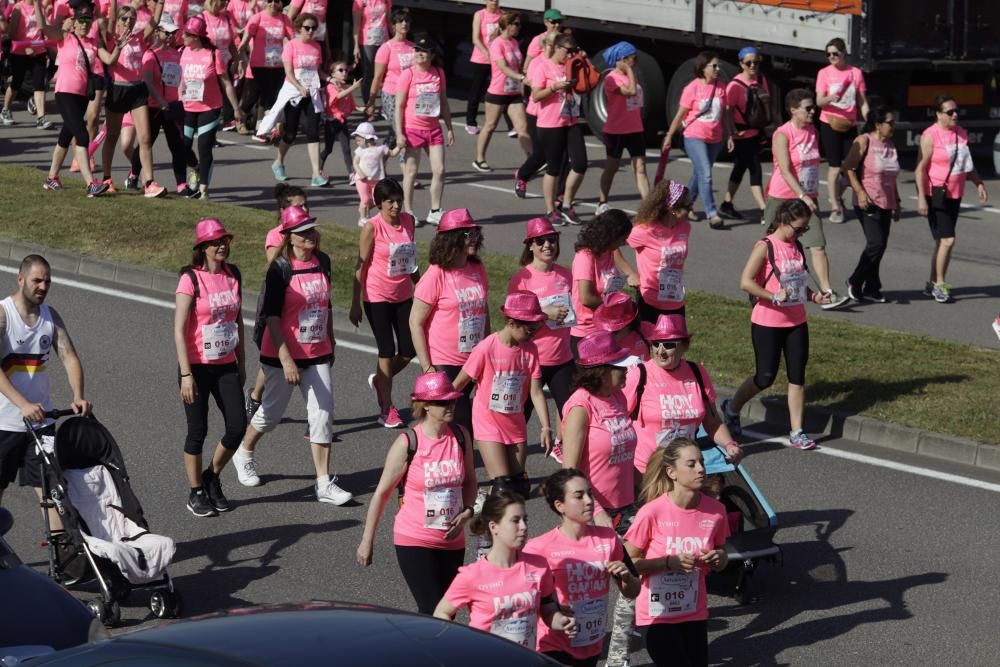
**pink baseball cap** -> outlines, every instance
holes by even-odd
[[[311,216],[302,207],[293,205],[285,208],[281,214],[281,226],[280,233],[285,234],[298,233],[317,227],[316,218]]]
[[[561,235],[560,231],[555,230],[549,218],[545,217],[537,217],[528,221],[526,228],[526,234],[524,239],[525,244],[535,238],[554,234]]]
[[[191,17],[185,22],[183,32],[186,34],[190,34],[202,38],[207,37],[207,28],[204,20],[200,15]]]
[[[626,367],[640,363],[641,359],[619,345],[611,331],[598,331],[586,336],[579,342],[577,364],[582,367],[594,367],[604,365],[610,365],[620,367]]]
[[[411,395],[411,400],[430,401],[450,401],[459,398],[463,394],[454,388],[446,373],[438,371],[421,374],[416,377]]]
[[[525,322],[540,322],[546,320],[546,315],[542,310],[535,292],[516,290],[509,293],[505,298],[504,305],[499,309],[504,316],[512,319]]]
[[[196,225],[195,230],[195,240],[194,249],[207,242],[226,237],[232,238],[219,220],[212,218],[200,220]]]
[[[458,229],[470,229],[480,227],[475,222],[467,208],[447,210],[442,216],[438,224],[437,234]]]
[[[638,313],[638,308],[631,298],[623,292],[615,292],[604,295],[604,303],[594,311],[594,324],[607,331],[617,331],[626,327],[634,320]]]
[[[640,323],[640,331],[644,339],[648,341],[672,341],[692,338],[686,327],[686,320],[684,316],[676,314],[669,315],[660,313],[655,324],[644,321]]]

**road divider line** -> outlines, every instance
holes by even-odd
[[[513,194],[511,188],[504,188],[497,186],[473,183],[462,183],[461,185],[511,194]],[[594,209],[598,208],[598,204],[591,203],[577,200],[575,205]],[[527,192],[526,195],[527,198],[542,198],[544,195]],[[631,215],[635,215],[636,211],[629,209],[619,209]]]

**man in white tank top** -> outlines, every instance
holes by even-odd
[[[47,364],[53,347],[62,360],[73,396],[72,408],[76,414],[89,414],[92,405],[84,397],[84,375],[82,365],[61,317],[53,308],[44,304],[51,285],[51,273],[49,263],[39,255],[29,255],[23,259],[17,277],[18,290],[0,302],[0,414],[0,502],[4,490],[13,480],[20,468],[19,482],[21,486],[32,486],[41,498],[40,457],[35,453],[34,442],[26,430],[23,418],[39,424],[48,423],[42,434],[54,434],[54,421],[45,418],[44,412],[52,409]],[[62,528],[57,515],[51,511],[52,529]]]

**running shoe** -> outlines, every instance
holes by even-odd
[[[187,508],[197,517],[208,517],[217,516],[216,510],[212,507],[207,494],[204,488],[196,490],[191,490],[189,494],[189,499],[187,503]]]
[[[473,168],[477,171],[484,173],[489,173],[493,171],[493,168],[485,161],[474,160],[472,163]]]
[[[727,399],[723,401],[722,406],[723,417],[725,421],[726,425],[730,432],[731,436],[736,437],[740,436],[742,432],[740,417],[739,413],[733,414],[730,409],[731,401]]]
[[[33,96],[28,99],[26,106],[28,113],[33,116],[37,113],[37,106],[34,100]]]
[[[403,426],[403,421],[396,407],[394,406],[389,406],[385,412],[381,414],[378,420],[379,423],[386,428],[399,428]]]
[[[422,220],[411,211],[405,211],[414,218],[414,226],[417,228],[423,227],[427,224],[426,221]]]
[[[320,174],[312,177],[311,182],[311,187],[325,187],[330,184],[330,180],[324,175]],[[287,175],[284,179],[287,180]]]
[[[846,296],[839,296],[834,290],[824,290],[824,294],[829,295],[830,299],[829,303],[822,304],[820,307],[824,310],[833,310],[847,304],[850,299]]]
[[[261,483],[258,473],[255,459],[251,456],[246,456],[241,453],[241,449],[238,448],[232,458],[233,466],[236,471],[239,483],[245,486],[252,487],[259,486]]]
[[[130,173],[124,180],[123,184],[124,190],[140,190],[139,179],[135,174]]]
[[[200,189],[189,189],[189,194],[187,195],[187,199],[196,200],[201,198],[201,193]]]
[[[550,223],[554,226],[566,226],[567,223],[564,221],[558,209],[554,209],[546,214],[545,217],[549,219]]]
[[[740,212],[735,209],[733,202],[723,202],[719,207],[719,212],[723,218],[740,221],[745,220],[745,217]]]
[[[11,113],[8,109],[0,110],[0,125],[7,126],[12,126],[14,123]]]
[[[554,460],[561,465],[563,462],[563,452],[562,443],[560,439],[555,439],[552,448],[549,453],[548,456]]]
[[[507,132],[507,136],[510,138],[517,138],[518,134],[517,130],[513,129],[511,129]]]
[[[514,192],[515,196],[522,199],[526,199],[527,182],[520,178],[519,172],[515,170],[514,181]]]
[[[433,226],[437,226],[442,218],[444,213],[443,209],[439,208],[438,210],[430,210],[426,218],[426,223]]]
[[[202,483],[210,504],[215,511],[221,513],[227,512],[232,510],[232,506],[223,493],[220,477],[209,469],[205,469],[202,474]]]
[[[201,190],[191,199],[195,199],[205,201],[209,200],[209,195],[207,190]]]
[[[190,198],[198,192],[196,190],[192,190],[186,183],[178,189],[176,194],[180,197],[185,198]]]
[[[849,299],[856,302],[859,302],[863,300],[859,289],[856,289],[849,281],[846,281],[847,293]]]
[[[712,216],[709,220],[709,227],[716,230],[724,228],[724,221],[722,217],[717,214]]]
[[[59,177],[53,178],[46,177],[42,187],[47,190],[56,191],[60,191],[64,190],[64,188],[60,181]]]
[[[150,181],[144,188],[144,198],[157,198],[166,196],[167,192],[166,188],[158,184],[154,181]]]
[[[289,180],[286,170],[284,166],[277,163],[272,163],[271,167],[273,175],[276,181],[280,182],[284,182]]]
[[[949,303],[953,301],[951,294],[951,287],[948,283],[940,282],[934,284],[932,291],[932,295],[935,301],[939,303]]]
[[[705,215],[692,210],[688,212],[688,220],[691,222],[697,222],[705,219]]]
[[[252,394],[252,390],[248,390],[246,396],[246,407],[247,423],[249,424],[252,419],[261,405],[261,401],[254,399]]]
[[[788,446],[802,450],[809,450],[814,449],[817,445],[815,441],[813,440],[801,430],[790,433]]]
[[[343,505],[353,499],[353,495],[336,484],[337,476],[332,476],[329,482],[322,488],[320,488],[318,480],[315,486],[317,500],[320,502],[330,503],[338,506]]]
[[[870,301],[877,303],[887,303],[887,299],[880,290],[876,289],[872,289],[874,290],[867,291],[862,295],[865,300]]]
[[[258,143],[267,144],[271,143],[270,137],[255,134],[252,136],[252,140]]]
[[[582,221],[571,204],[568,208],[561,208],[557,209],[565,224],[576,226],[583,225]]]
[[[928,280],[925,284],[923,291],[923,294],[927,296],[932,297],[933,295],[934,283]]]
[[[103,184],[108,186],[106,192],[113,194],[117,192],[112,179],[108,178],[103,181]]]
[[[841,224],[845,222],[845,216],[843,210],[833,210],[830,214],[828,220],[832,224]]]
[[[595,212],[595,216],[599,216],[611,209],[610,206],[607,202],[600,202],[597,207]]]
[[[465,129],[468,134],[474,136],[479,134],[480,128],[476,125],[465,124]]]
[[[222,125],[221,130],[223,132],[235,131],[238,127],[238,123],[235,119],[231,121]]]
[[[108,183],[94,180],[86,188],[86,196],[90,198],[101,196],[109,191]]]
[[[53,127],[53,123],[44,116],[37,118],[36,129],[47,130],[51,129]]]

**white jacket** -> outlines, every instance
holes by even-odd
[[[285,79],[274,104],[258,125],[256,133],[257,137],[264,137],[270,134],[272,130],[276,125],[284,120],[284,111],[286,104],[290,102],[293,106],[297,106],[302,101],[303,97],[295,86]],[[323,88],[316,88],[309,91],[314,110],[321,116],[324,108]]]

